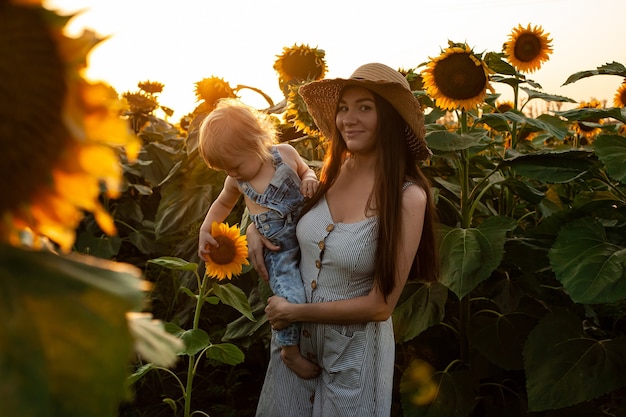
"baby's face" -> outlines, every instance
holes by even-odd
[[[223,169],[230,177],[240,181],[250,181],[257,175],[263,162],[254,154],[239,154],[241,155],[229,156],[224,156],[222,160],[224,164]]]

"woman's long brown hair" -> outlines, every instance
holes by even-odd
[[[379,218],[379,228],[375,267],[375,283],[386,298],[395,287],[396,255],[399,248],[398,236],[400,236],[403,184],[409,181],[423,188],[427,195],[427,203],[421,240],[409,274],[409,279],[424,282],[438,281],[439,263],[435,232],[435,226],[437,219],[430,183],[417,164],[408,147],[405,135],[405,122],[393,107],[384,99],[374,93],[378,117],[377,146],[378,154],[376,182],[374,188],[375,208]],[[335,137],[330,140],[320,175],[320,186],[314,197],[309,200],[303,210],[303,214],[312,208],[333,184],[343,163],[348,155],[348,151],[339,131],[335,129]]]

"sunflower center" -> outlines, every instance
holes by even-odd
[[[1,6],[0,17],[0,56],[4,56],[0,63],[0,77],[2,84],[0,107],[0,143],[3,153],[0,165],[0,189],[3,193],[0,203],[0,213],[18,208],[21,204],[29,203],[35,192],[50,181],[50,174],[66,149],[71,140],[63,122],[62,113],[66,91],[65,74],[66,70],[48,26],[36,7],[13,6],[9,4]]]
[[[215,239],[218,243],[219,247],[215,248],[211,248],[209,256],[213,262],[219,265],[224,265],[228,264],[234,260],[237,253],[236,249],[235,242],[226,236],[216,236]]]
[[[540,39],[536,35],[529,33],[521,34],[515,43],[514,56],[520,61],[525,62],[529,62],[537,58],[541,52],[542,46]]]
[[[435,82],[439,90],[446,96],[455,100],[464,100],[473,98],[481,94],[485,88],[487,83],[487,77],[481,65],[477,66],[468,53],[456,53],[448,56],[438,62],[433,71]]]

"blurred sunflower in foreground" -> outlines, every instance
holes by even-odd
[[[509,40],[504,44],[503,49],[510,63],[520,72],[533,72],[539,69],[543,63],[549,59],[549,55],[552,53],[551,40],[548,33],[544,33],[542,26],[531,27],[529,23],[526,28],[520,25],[514,29],[509,36]]]
[[[438,107],[444,110],[452,110],[457,109],[468,110],[483,102],[487,94],[487,90],[494,91],[489,82],[490,70],[479,54],[475,54],[467,44],[449,42],[449,46],[438,57],[430,58],[426,68],[421,73],[427,94],[433,99]]]
[[[240,275],[243,269],[243,265],[250,265],[247,259],[248,253],[247,240],[246,236],[241,234],[240,229],[236,226],[229,226],[229,224],[213,222],[211,229],[211,234],[219,245],[217,248],[212,248],[206,263],[206,275],[217,278],[218,280],[231,279],[233,275]]]
[[[129,159],[135,159],[141,144],[128,129],[126,122],[119,117],[124,108],[113,88],[103,83],[91,83],[82,76],[89,51],[102,40],[89,30],[77,38],[67,38],[62,30],[72,16],[66,17],[37,6],[37,1],[15,0],[0,4],[0,51],[4,57],[0,63],[0,145],[4,151],[0,157],[0,240],[17,246],[24,245],[40,247],[47,238],[58,244],[63,252],[70,251],[75,239],[75,231],[85,211],[92,212],[102,230],[109,234],[116,234],[113,220],[98,201],[103,190],[110,197],[117,196],[122,179],[122,168],[119,162],[119,147],[125,147]]]

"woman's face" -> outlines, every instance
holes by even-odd
[[[362,154],[374,151],[376,143],[376,134],[378,123],[378,116],[373,93],[368,89],[361,87],[350,87],[345,90],[340,98],[336,115],[336,125],[349,151],[356,154],[360,153]]]

